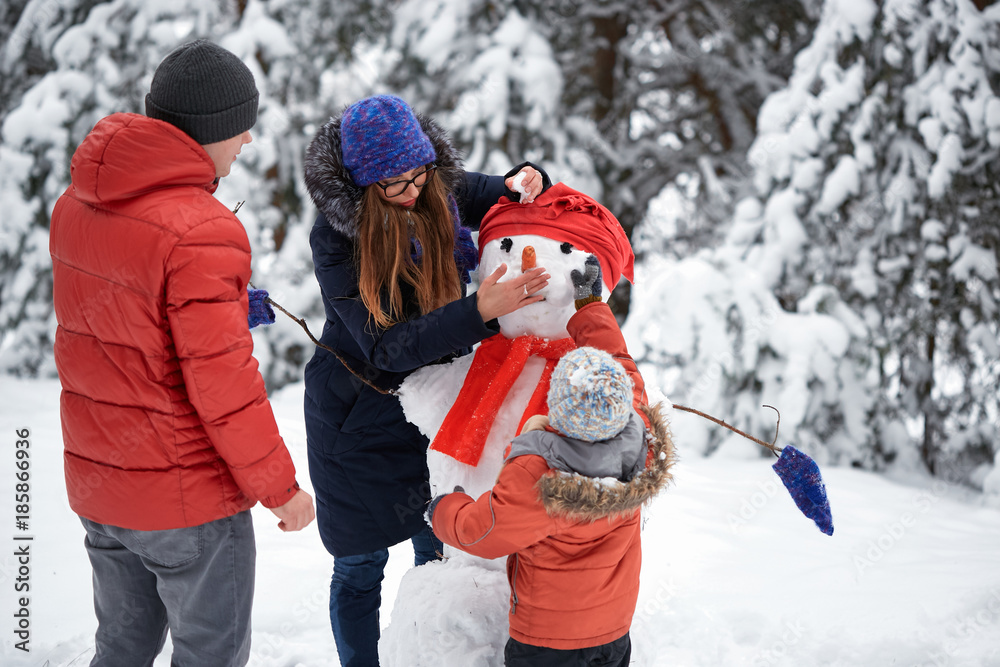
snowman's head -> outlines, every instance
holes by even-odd
[[[509,338],[525,335],[533,335],[550,339],[568,337],[566,326],[570,317],[575,313],[574,292],[571,275],[573,269],[583,274],[588,253],[575,248],[568,242],[563,242],[542,236],[525,234],[492,239],[483,247],[479,273],[481,278],[489,275],[504,263],[508,268],[500,282],[520,276],[524,271],[537,266],[543,267],[551,277],[547,286],[540,293],[545,299],[498,318],[502,334]],[[525,256],[533,257],[535,261],[528,260],[530,266],[525,266]]]
[[[586,259],[592,254],[599,260],[604,281],[604,295],[608,296],[622,275],[631,281],[634,258],[630,244],[619,222],[608,210],[593,199],[558,182],[528,204],[513,202],[504,197],[484,217],[480,228],[479,243],[481,258],[479,272],[481,278],[489,275],[502,264],[508,265],[501,282],[519,276],[525,271],[525,249],[530,248],[535,258],[534,266],[543,267],[550,276],[549,284],[540,292],[544,300],[522,308],[499,319],[502,335],[511,338],[528,334],[551,339],[567,337],[567,323],[575,312],[572,274],[574,270],[584,273]]]

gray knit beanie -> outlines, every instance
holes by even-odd
[[[168,55],[156,69],[145,103],[147,116],[165,121],[179,128],[200,144],[205,145],[233,138],[248,130],[256,123],[259,97],[252,73],[239,58],[227,50],[207,40],[198,40],[181,46]]]

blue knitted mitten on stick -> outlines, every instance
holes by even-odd
[[[270,304],[267,300],[268,294],[267,290],[248,288],[248,294],[249,300],[248,325],[250,329],[262,324],[273,324],[275,321],[275,314]]]
[[[834,530],[831,511],[824,483],[817,465],[812,458],[789,445],[784,447],[778,461],[772,466],[787,489],[798,508],[809,518],[813,520],[819,529],[827,535],[832,535]]]

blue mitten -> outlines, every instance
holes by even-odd
[[[250,329],[262,324],[273,324],[275,321],[275,314],[268,300],[268,291],[261,289],[248,288],[249,307],[248,314],[248,325]]]
[[[834,531],[831,511],[825,486],[818,466],[812,458],[788,444],[783,448],[780,458],[772,467],[785,485],[797,507],[809,518],[813,520],[816,525],[824,534],[832,535]]]

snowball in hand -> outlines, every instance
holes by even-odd
[[[526,177],[526,172],[522,170],[514,177],[512,185],[512,190],[521,194],[519,202],[523,202],[525,196],[529,193],[523,184]]]

